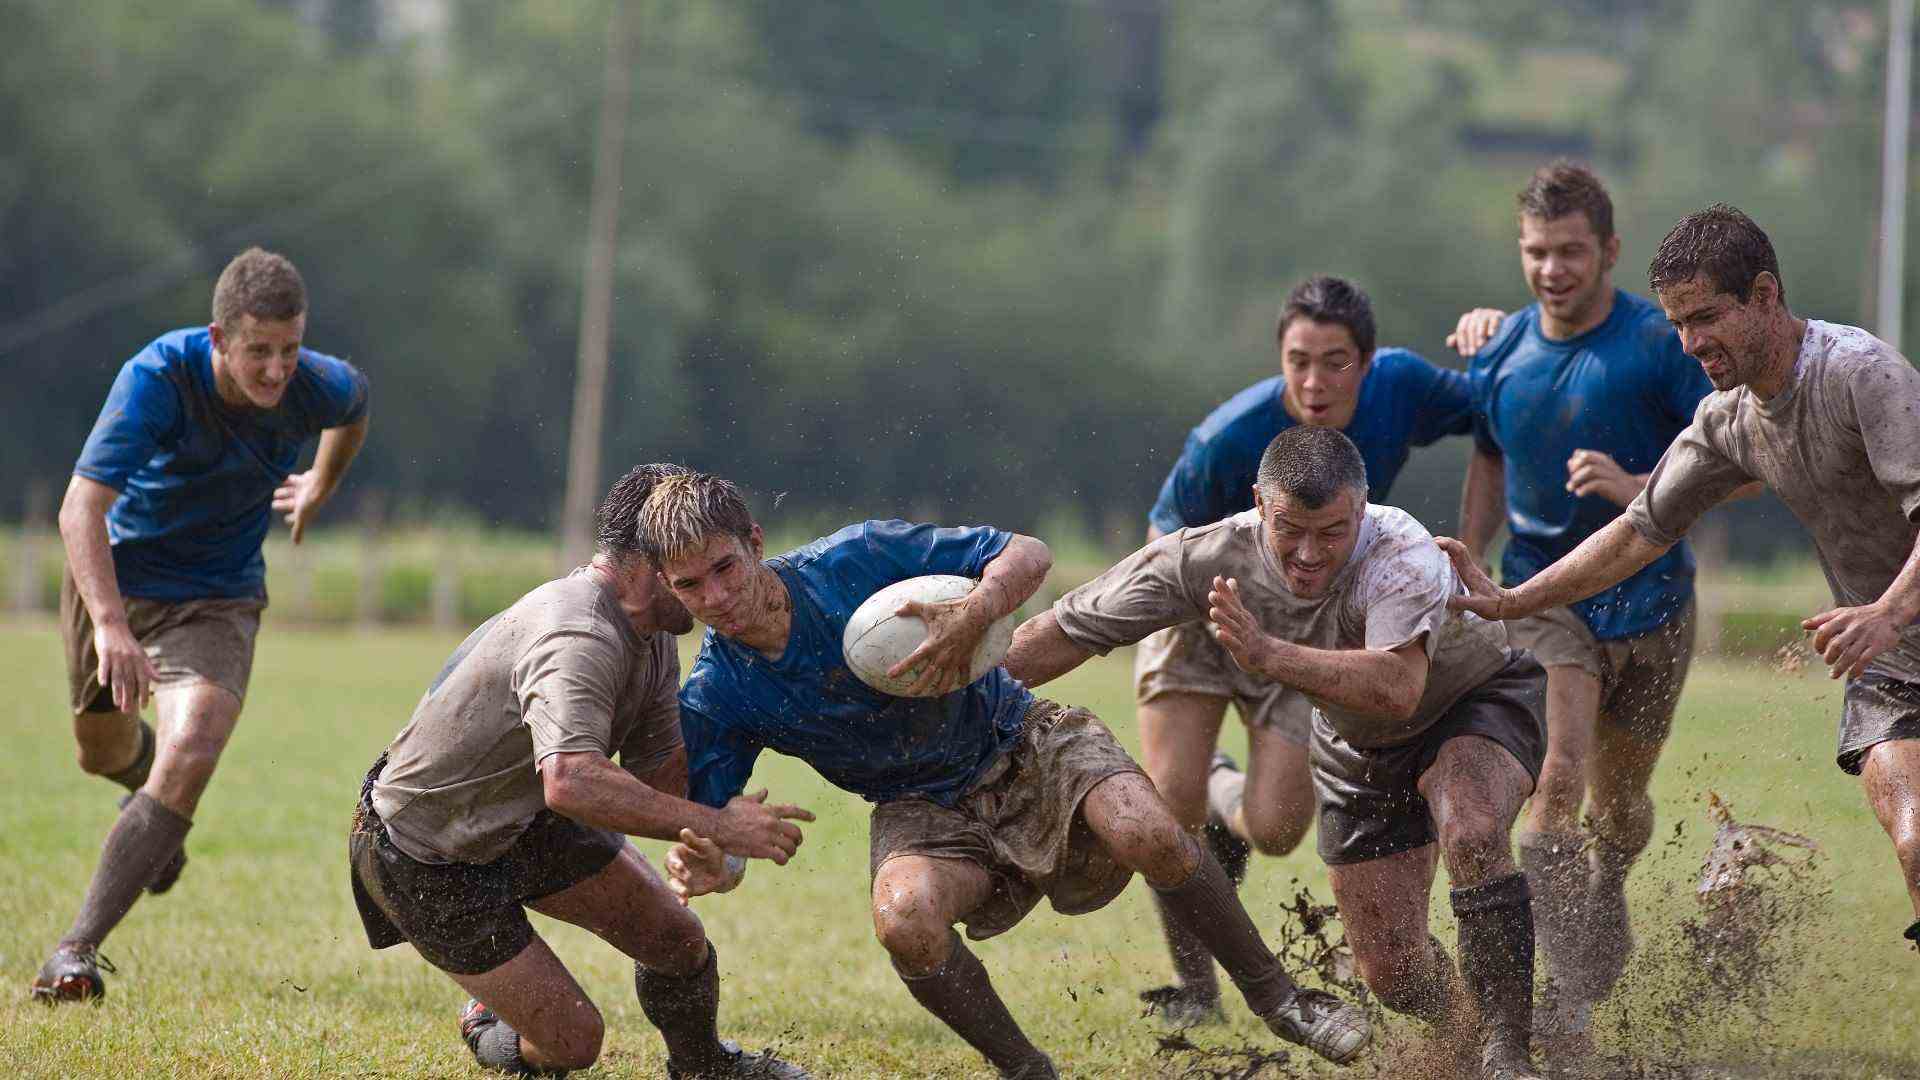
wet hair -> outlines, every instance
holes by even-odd
[[[640,508],[637,531],[640,548],[656,566],[702,548],[715,535],[732,536],[750,546],[754,522],[743,496],[731,482],[710,474],[684,470],[662,478],[653,488]]]
[[[1314,275],[1289,292],[1281,310],[1276,327],[1276,342],[1280,341],[1293,321],[1300,318],[1343,326],[1349,330],[1362,361],[1371,358],[1375,348],[1376,335],[1375,322],[1370,300],[1365,292],[1347,280],[1329,275]]]
[[[1319,509],[1345,490],[1358,490],[1364,503],[1368,483],[1365,464],[1356,446],[1345,434],[1334,428],[1298,425],[1281,432],[1269,443],[1259,463],[1256,482],[1265,499],[1271,502],[1284,495],[1310,509]]]
[[[1745,213],[1727,204],[1717,203],[1684,217],[1663,239],[1649,267],[1649,283],[1656,292],[1703,275],[1718,292],[1732,294],[1743,305],[1751,298],[1754,283],[1761,272],[1771,273],[1779,283],[1779,299],[1784,307],[1786,294],[1775,250],[1764,230]]]
[[[1576,213],[1584,213],[1594,232],[1603,244],[1614,235],[1613,208],[1609,194],[1599,179],[1588,167],[1567,159],[1558,159],[1534,171],[1528,183],[1517,195],[1518,214],[1524,217],[1529,216],[1551,221]]]
[[[600,552],[622,560],[642,553],[638,532],[640,510],[657,483],[666,477],[683,475],[689,472],[684,466],[668,463],[652,463],[636,466],[614,483],[599,506],[596,515],[596,548]]]
[[[230,331],[237,328],[242,316],[251,315],[260,321],[289,321],[307,312],[307,295],[302,277],[291,261],[284,256],[251,246],[230,261],[219,276],[213,295],[213,318],[222,328]]]

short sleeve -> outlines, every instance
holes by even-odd
[[[1713,444],[1706,434],[1710,402],[1703,401],[1692,424],[1683,430],[1661,457],[1644,488],[1624,512],[1629,523],[1645,540],[1664,547],[1677,543],[1703,514],[1753,478]]]
[[[869,556],[879,565],[890,567],[898,579],[929,574],[949,574],[979,579],[988,563],[1000,554],[1012,537],[1012,533],[986,526],[948,528],[890,520],[866,522],[862,534]]]
[[[1211,512],[1221,502],[1210,481],[1209,445],[1195,435],[1190,434],[1180,455],[1163,483],[1148,521],[1163,534],[1171,533],[1183,527],[1211,523],[1226,514]]]
[[[1178,532],[1155,540],[1085,584],[1070,591],[1054,604],[1053,613],[1063,632],[1078,645],[1102,655],[1119,646],[1132,644],[1161,629],[1205,618],[1207,609],[1192,596],[1184,581],[1184,533]]]
[[[73,472],[118,491],[124,489],[129,478],[153,457],[168,433],[178,428],[182,407],[178,392],[159,365],[145,353],[124,364],[84,445]]]
[[[1428,651],[1448,617],[1447,600],[1455,589],[1456,579],[1444,551],[1428,540],[1395,552],[1391,557],[1371,562],[1361,586],[1360,605],[1365,619],[1364,648],[1377,651],[1392,651],[1425,637]]]
[[[317,431],[353,424],[365,417],[368,411],[369,387],[367,379],[359,369],[348,362],[320,354],[308,354],[304,359],[310,363],[315,376],[316,396],[309,423]]]
[[[759,745],[717,721],[692,700],[692,683],[680,695],[680,719],[687,749],[689,774],[689,800],[718,809],[741,793],[750,777],[760,749]]]
[[[1920,430],[1920,372],[1896,354],[1874,363],[1860,365],[1849,377],[1849,391],[1870,466],[1876,479],[1895,501],[1908,521],[1920,523]]]
[[[1475,411],[1469,379],[1465,373],[1436,366],[1416,354],[1407,353],[1416,404],[1408,440],[1412,445],[1425,446],[1451,435],[1465,435],[1475,431]]]
[[[633,724],[620,748],[620,765],[640,779],[650,776],[670,759],[683,745],[678,697],[679,667],[677,650],[670,634],[655,634],[649,662],[653,675],[647,700],[638,705]]]
[[[618,646],[586,630],[560,629],[544,634],[532,643],[514,667],[512,686],[521,708],[522,721],[531,732],[536,766],[555,753],[593,752],[612,757],[612,723],[617,697],[623,687],[625,672]]]

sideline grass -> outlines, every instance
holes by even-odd
[[[457,638],[412,630],[359,634],[268,626],[261,639],[251,701],[188,843],[193,862],[172,894],[143,901],[103,950],[120,965],[103,1006],[48,1010],[27,1001],[26,982],[70,919],[113,811],[116,789],[75,769],[63,708],[61,660],[50,624],[0,625],[0,676],[16,689],[4,712],[9,745],[0,777],[0,1072],[10,1076],[165,1077],[481,1076],[455,1035],[461,992],[408,949],[367,950],[346,890],[343,831],[363,768],[398,728]],[[1825,844],[1832,895],[1815,960],[1766,1029],[1720,1022],[1698,1033],[1698,1056],[1750,1076],[1920,1077],[1910,1018],[1920,983],[1920,961],[1897,938],[1910,918],[1890,850],[1856,786],[1830,763],[1838,688],[1812,675],[1787,676],[1757,665],[1699,663],[1655,791],[1662,807],[1657,855],[1635,880],[1636,919],[1651,933],[1691,912],[1691,882],[1710,835],[1702,800],[1712,788],[1745,820],[1807,832]],[[866,807],[788,759],[767,756],[755,781],[821,814],[797,860],[784,870],[758,862],[740,892],[699,902],[724,970],[722,1032],[755,1047],[777,1042],[822,1077],[988,1076],[977,1057],[910,1002],[872,938],[866,908]],[[1167,975],[1149,906],[1137,886],[1104,912],[1068,920],[1043,909],[1007,936],[976,946],[1015,1013],[1072,1077],[1155,1076],[1167,1071],[1133,995]],[[662,1049],[633,998],[629,965],[587,933],[535,919],[608,1017],[607,1052],[594,1077],[662,1076]],[[1134,747],[1127,658],[1117,654],[1048,689],[1054,697],[1094,707]],[[1296,878],[1328,896],[1311,844],[1287,859],[1258,861],[1245,895],[1257,919],[1272,928]],[[1236,1001],[1233,1028],[1201,1037],[1272,1042]],[[1450,919],[1436,913],[1438,932],[1451,940]],[[1230,722],[1227,745],[1245,745]]]

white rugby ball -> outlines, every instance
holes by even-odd
[[[928,603],[956,599],[969,593],[978,583],[971,578],[949,575],[924,575],[893,583],[870,596],[852,615],[843,634],[843,653],[848,667],[867,685],[886,694],[905,696],[918,671],[917,667],[898,678],[890,677],[886,672],[917,649],[926,640],[926,624],[917,617],[896,615],[897,608],[910,600]],[[990,625],[973,653],[968,673],[969,684],[1000,665],[1011,645],[1016,615],[1009,614]]]

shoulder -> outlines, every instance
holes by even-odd
[[[617,609],[617,602],[610,605],[606,590],[587,575],[577,573],[545,583],[530,591],[503,613],[503,621],[508,621],[520,630],[528,642],[558,634],[569,634],[606,642],[617,648],[620,637],[612,620]]]
[[[1397,507],[1369,503],[1366,512],[1367,523],[1372,535],[1364,540],[1367,544],[1365,551],[1355,556],[1364,560],[1359,577],[1371,587],[1392,586],[1396,592],[1411,586],[1421,591],[1450,587],[1452,579],[1451,563],[1425,527],[1409,513]]]
[[[1202,443],[1212,443],[1229,439],[1252,428],[1272,427],[1281,396],[1284,383],[1281,377],[1273,376],[1253,384],[1234,395],[1211,412],[1192,432],[1193,438]]]
[[[1469,362],[1468,374],[1477,380],[1491,377],[1519,348],[1528,338],[1529,331],[1538,321],[1538,305],[1534,304],[1508,314],[1502,321],[1494,335]]]
[[[745,669],[734,653],[739,647],[708,629],[703,637],[700,650],[679,691],[679,699],[684,709],[690,710],[710,720],[723,721],[732,714],[734,693],[742,680]]]
[[[154,376],[176,384],[181,377],[191,374],[193,364],[206,361],[211,354],[210,337],[205,327],[189,327],[168,332],[151,341],[123,365],[123,372],[139,377]]]
[[[1244,574],[1243,565],[1260,562],[1261,522],[1257,509],[1249,509],[1211,523],[1184,528],[1154,543],[1169,543],[1169,548],[1178,552],[1182,565],[1196,569],[1205,577],[1215,573]]]

